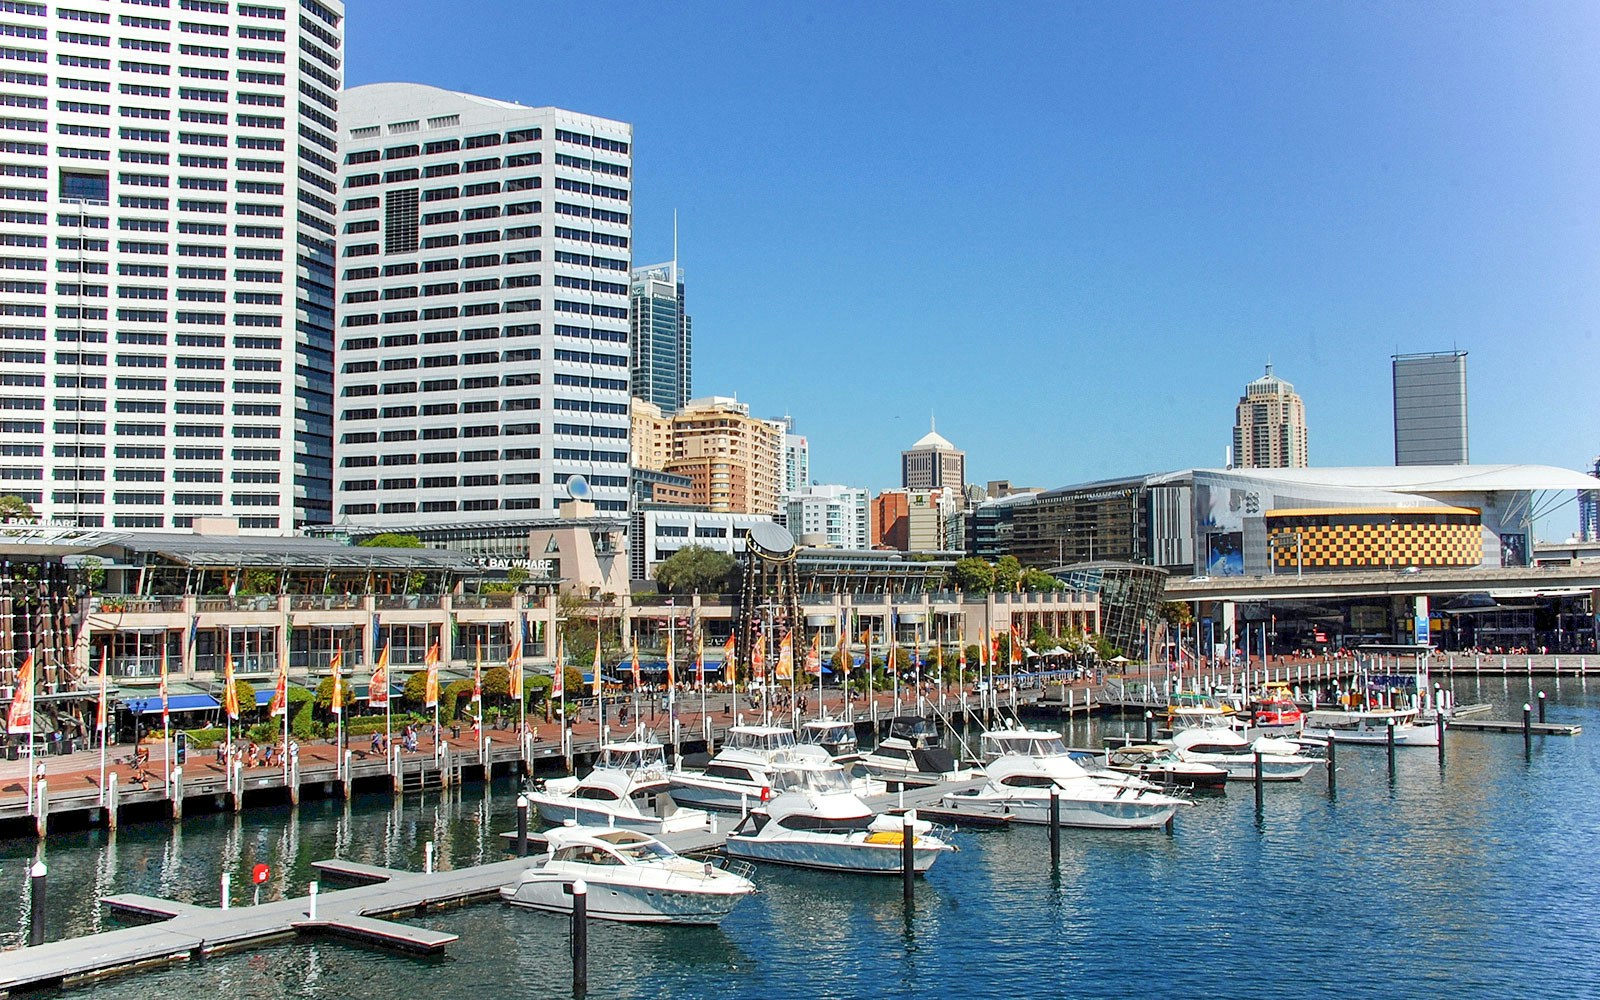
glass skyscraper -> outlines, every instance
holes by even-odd
[[[1468,458],[1466,351],[1444,352],[1393,355],[1393,375],[1395,462],[1396,466],[1467,464]]]
[[[631,286],[631,383],[634,396],[658,405],[665,416],[675,413],[690,399],[692,383],[691,320],[685,310],[685,297],[682,271],[675,259],[666,263],[633,269]]]

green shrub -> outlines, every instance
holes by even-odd
[[[226,728],[209,727],[200,729],[185,730],[191,749],[206,750],[214,748],[217,744],[226,740],[227,732]]]
[[[440,701],[440,718],[442,724],[449,724],[457,719],[462,708],[470,702],[473,685],[472,679],[462,679],[451,683],[442,690]]]

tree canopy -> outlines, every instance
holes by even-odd
[[[0,517],[33,519],[37,516],[31,504],[18,495],[12,494],[0,495]]]
[[[424,548],[423,544],[418,536],[391,532],[386,532],[365,539],[358,543],[359,546],[366,547],[411,548]]]
[[[994,588],[994,568],[984,560],[977,557],[967,557],[957,561],[950,571],[949,576],[953,589],[966,593],[988,592]]]
[[[662,592],[675,594],[704,593],[724,593],[733,590],[737,562],[731,555],[701,546],[687,546],[660,563],[655,568],[656,581]]]

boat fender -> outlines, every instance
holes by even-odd
[[[760,795],[760,800],[763,804],[769,802],[771,798],[771,790],[770,786],[763,786]]]

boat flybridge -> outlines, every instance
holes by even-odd
[[[961,767],[950,750],[940,743],[938,731],[927,719],[913,714],[892,718],[888,736],[861,757],[862,766],[871,774],[894,784],[925,786],[942,782],[971,780],[975,775],[972,769]]]
[[[1313,767],[1326,761],[1307,756],[1297,741],[1263,736],[1250,743],[1234,729],[1218,727],[1194,727],[1177,731],[1170,742],[1181,761],[1218,766],[1227,771],[1229,780],[1253,780],[1259,750],[1263,781],[1297,781],[1305,777]]]
[[[623,827],[655,835],[709,827],[710,815],[703,810],[686,807],[677,800],[668,781],[663,744],[651,741],[631,741],[604,744],[594,768],[584,778],[568,777],[550,779],[526,795],[546,824],[573,822],[586,825]]]
[[[800,729],[799,742],[803,745],[817,746],[827,752],[834,762],[841,764],[853,763],[861,757],[854,724],[838,718],[824,717],[805,722]]]
[[[776,766],[809,761],[826,767],[836,767],[827,751],[819,745],[800,743],[793,731],[785,727],[765,725],[736,725],[729,730],[722,746],[715,755],[705,760],[703,769],[686,768],[682,759],[668,777],[674,800],[680,804],[699,808],[741,813],[770,796],[773,783],[771,773]]]

